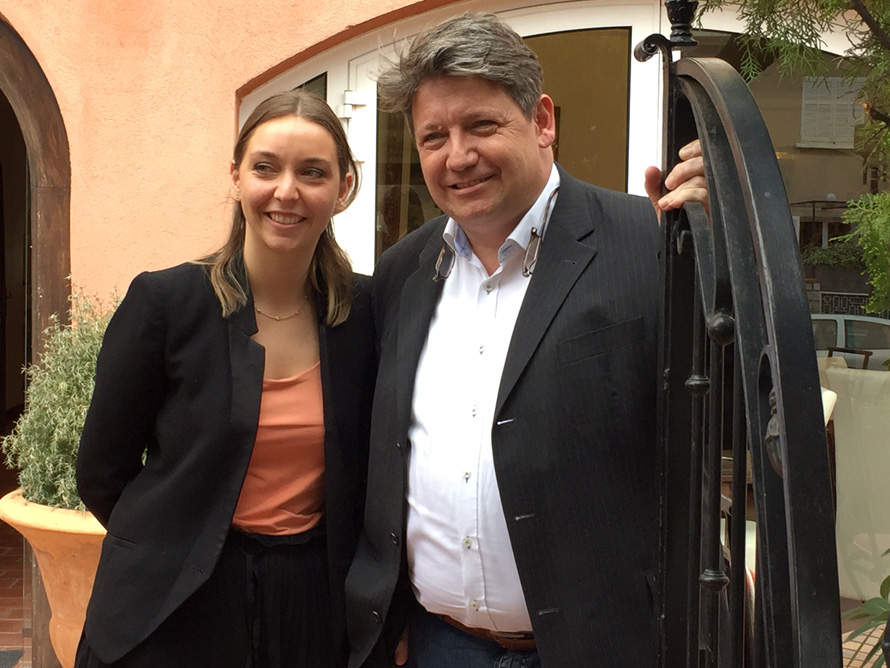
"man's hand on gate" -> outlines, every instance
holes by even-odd
[[[703,162],[701,145],[698,139],[680,149],[679,156],[682,161],[675,166],[664,180],[664,186],[669,192],[663,195],[661,185],[661,170],[656,167],[648,167],[645,173],[645,189],[657,213],[678,208],[688,201],[699,201],[708,209],[708,194]]]

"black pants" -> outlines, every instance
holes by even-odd
[[[323,535],[305,535],[283,538],[244,534],[233,530],[227,539],[216,567],[208,580],[173,613],[144,641],[118,661],[111,664],[102,663],[91,650],[88,638],[82,637],[77,653],[75,668],[333,668],[339,642],[335,644],[330,631],[330,604],[325,539]]]

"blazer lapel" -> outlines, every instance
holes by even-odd
[[[234,434],[248,442],[252,446],[246,449],[248,461],[255,438],[262,392],[262,381],[264,370],[264,348],[250,338],[257,331],[257,327],[252,294],[243,268],[239,265],[235,271],[247,293],[247,304],[228,318],[229,359],[231,371],[231,424]]]
[[[438,225],[438,230],[434,231],[420,255],[417,270],[407,278],[401,292],[398,325],[397,360],[398,377],[396,402],[397,414],[404,426],[409,424],[413,390],[420,355],[425,345],[430,324],[442,287],[442,281],[433,281],[436,260],[444,242],[441,233],[445,225]]]
[[[496,417],[574,284],[596,255],[596,248],[590,237],[594,230],[594,213],[599,208],[589,200],[576,181],[559,167],[561,180],[560,191],[544,236],[538,260],[520,310],[508,350],[499,390],[495,413]]]

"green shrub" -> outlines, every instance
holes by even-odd
[[[19,482],[26,500],[50,506],[73,509],[84,509],[76,489],[75,472],[76,456],[86,414],[93,392],[96,360],[105,330],[113,309],[104,310],[82,294],[71,297],[70,324],[62,324],[56,315],[52,315],[52,323],[45,331],[45,348],[38,361],[24,370],[28,380],[25,400],[25,409],[10,435],[3,439],[2,446],[7,465],[19,469]]]
[[[846,267],[864,269],[862,249],[852,240],[831,239],[828,246],[824,248],[820,246],[806,246],[801,251],[801,258],[804,265],[814,266],[819,265],[834,267]]]
[[[866,310],[870,312],[879,312],[890,308],[890,193],[885,192],[878,194],[864,194],[858,200],[850,201],[844,215],[844,221],[852,225],[853,231],[843,239],[856,243],[861,248],[868,279],[873,289]]]

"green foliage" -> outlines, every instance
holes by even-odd
[[[832,238],[827,248],[820,246],[806,246],[801,251],[801,257],[803,264],[812,266],[819,265],[835,267],[863,268],[863,253],[861,249],[856,243],[849,240],[845,237]]]
[[[818,74],[824,72],[826,67],[819,48],[822,34],[837,27],[837,17],[848,4],[839,0],[750,0],[739,2],[720,0],[707,0],[703,5],[703,12],[725,5],[735,6],[746,25],[746,32],[741,43],[744,49],[742,60],[742,74],[749,80],[760,74],[762,60],[760,56],[767,54],[778,56],[778,68],[781,73],[802,72],[809,74]]]
[[[801,72],[812,75],[825,72],[826,66],[820,50],[822,33],[838,29],[842,24],[841,12],[850,7],[848,3],[841,0],[706,0],[700,4],[700,12],[707,12],[722,7],[734,7],[747,29],[741,41],[744,50],[742,60],[742,75],[749,80],[760,74],[762,59],[758,57],[768,53],[777,57],[777,65],[781,73]]]
[[[85,418],[94,387],[95,364],[105,330],[113,309],[104,310],[82,295],[71,297],[70,324],[62,324],[56,315],[52,315],[52,323],[45,331],[45,348],[38,362],[24,370],[29,382],[26,394],[26,408],[10,435],[3,439],[2,446],[7,465],[20,469],[19,480],[25,498],[30,501],[55,507],[84,509],[76,489],[75,472],[76,455]]]
[[[845,221],[853,225],[853,232],[842,239],[855,241],[862,250],[862,255],[873,291],[866,308],[870,312],[879,312],[890,308],[890,197],[886,194],[867,194],[854,201],[849,202],[843,217]]]

